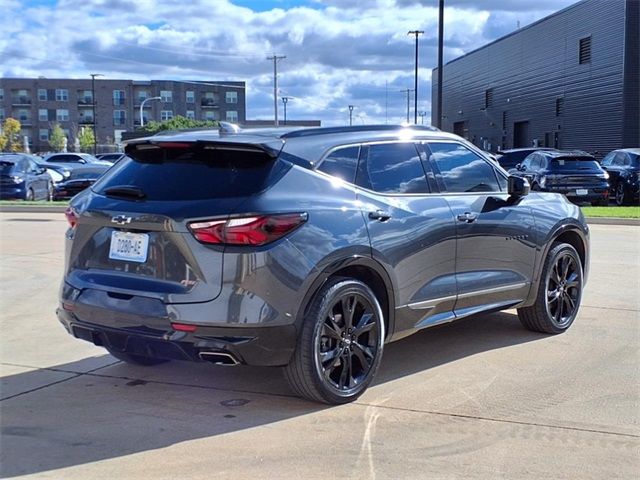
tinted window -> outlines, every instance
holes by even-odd
[[[398,143],[396,144],[385,144],[373,145],[366,147],[366,161],[362,161],[362,167],[358,173],[358,185],[382,193],[424,193],[429,192],[424,170],[414,143]]]
[[[347,147],[335,151],[328,155],[318,168],[318,170],[328,174],[342,179],[350,183],[354,183],[360,147]]]
[[[613,160],[615,156],[615,152],[611,152],[605,156],[602,161],[601,164],[606,166],[611,165]]]
[[[8,175],[12,173],[14,167],[14,163],[6,160],[0,160],[0,173],[6,175]]]
[[[55,155],[51,157],[48,158],[47,161],[52,162],[79,162],[80,158],[79,156],[75,155],[67,155],[61,154],[63,155]]]
[[[630,166],[634,168],[640,168],[640,155],[632,153],[627,153],[627,155],[630,159]]]
[[[441,189],[451,192],[491,192],[500,190],[494,169],[482,158],[462,145],[455,143],[428,143],[431,153],[430,157],[438,172],[437,177],[441,185]]]
[[[108,187],[125,185],[139,187],[145,194],[147,200],[198,200],[219,198],[242,197],[261,191],[273,183],[290,168],[283,162],[275,161],[264,153],[198,148],[156,149],[140,151],[135,154],[136,159],[125,157],[111,168],[92,188],[99,193],[103,193]]]
[[[555,171],[581,170],[590,171],[600,171],[601,167],[595,159],[587,157],[560,157],[560,158],[552,158],[549,164],[549,169]]]

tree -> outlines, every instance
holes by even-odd
[[[77,137],[80,145],[80,150],[83,152],[88,152],[92,151],[95,142],[95,138],[93,132],[91,128],[82,127]]]
[[[15,152],[23,151],[23,144],[20,137],[21,127],[21,123],[15,119],[10,117],[5,119],[2,128],[2,135],[4,138],[4,145],[1,149],[7,148],[8,151]],[[0,139],[0,144],[3,142]]]
[[[53,123],[51,134],[49,140],[49,144],[55,152],[59,152],[63,150],[66,142],[65,143],[66,137],[64,131],[58,123]]]
[[[172,130],[192,129],[201,128],[217,128],[219,122],[215,121],[204,121],[189,119],[182,116],[176,116],[169,120],[162,122],[151,121],[139,130],[148,133],[155,133],[163,131]]]
[[[4,151],[5,148],[8,142],[8,139],[4,133],[5,132],[0,132],[0,151]]]

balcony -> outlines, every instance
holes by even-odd
[[[91,117],[80,117],[79,120],[79,124],[82,125],[93,125],[94,121],[95,120]]]
[[[93,99],[90,97],[79,97],[78,100],[78,105],[81,106],[93,106]]]
[[[29,117],[19,117],[18,119],[22,127],[26,126],[30,126],[32,125],[31,118]]]
[[[30,98],[25,96],[17,96],[12,98],[12,106],[30,106],[32,102]]]
[[[204,108],[220,108],[220,104],[219,106],[217,99],[207,98],[203,98],[201,101],[201,107]]]

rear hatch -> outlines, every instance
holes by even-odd
[[[267,145],[193,141],[187,142],[165,142],[153,140],[136,143],[127,147],[128,157],[120,161],[84,194],[76,198],[72,205],[77,211],[77,221],[68,260],[67,282],[76,287],[98,289],[126,299],[131,295],[157,298],[166,303],[187,303],[208,301],[217,297],[221,291],[223,267],[224,246],[201,244],[187,227],[190,222],[226,218],[235,211],[245,199],[266,189],[285,173],[288,167],[276,159],[279,150]]]
[[[606,187],[607,182],[605,173],[596,160],[590,157],[567,156],[569,157],[558,157],[551,160],[550,165],[550,172],[552,176],[549,177],[553,184],[559,187],[575,188],[580,187],[596,188]]]

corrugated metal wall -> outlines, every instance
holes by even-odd
[[[453,131],[456,122],[466,122],[468,138],[481,147],[493,150],[538,144],[563,148],[578,148],[602,155],[623,145],[623,118],[640,115],[637,108],[623,110],[623,87],[625,56],[625,20],[626,4],[638,0],[585,0],[551,16],[445,65],[443,85],[443,129]],[[591,62],[580,64],[580,39],[591,38]],[[522,140],[523,145],[514,145],[514,123],[528,122],[526,139]],[[433,70],[432,105],[436,106],[437,70]],[[486,106],[486,89],[492,89],[492,103]],[[432,123],[436,124],[437,112],[432,110]],[[626,94],[634,95],[628,88]]]

